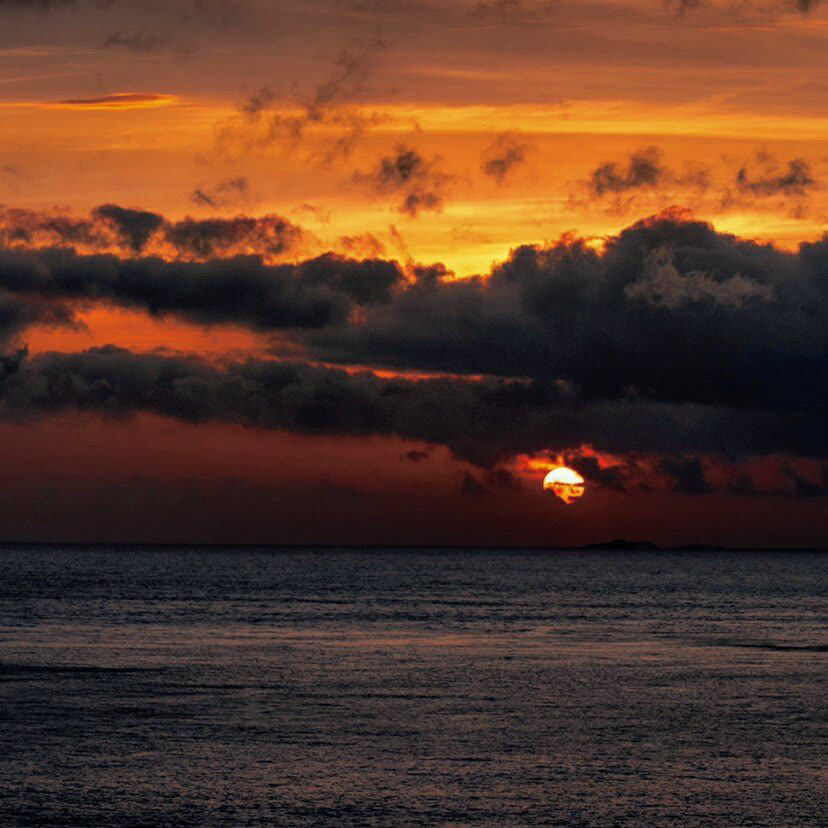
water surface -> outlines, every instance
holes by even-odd
[[[828,557],[819,554],[402,550],[301,550],[0,547],[0,825],[428,825],[820,825],[826,812],[825,734],[826,597]]]

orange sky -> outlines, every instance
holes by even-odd
[[[562,0],[558,2],[451,0],[244,2],[174,0],[100,4],[80,1],[49,10],[35,4],[0,9],[0,203],[7,207],[65,211],[81,216],[102,202],[155,211],[171,218],[278,213],[305,229],[304,242],[287,259],[337,252],[443,264],[460,278],[485,273],[519,244],[544,243],[572,231],[595,243],[644,216],[678,204],[724,231],[790,248],[822,234],[828,214],[828,6],[815,5],[806,15],[787,2],[707,2],[680,15],[679,4],[654,0]],[[463,506],[456,521],[435,505],[445,537],[463,534],[456,525],[485,519],[456,494],[466,468],[440,451],[425,464],[401,463],[396,441],[325,441],[144,422],[133,427],[84,421],[85,425],[2,426],[1,439],[13,473],[3,487],[30,491],[23,472],[56,456],[73,465],[63,441],[94,448],[102,481],[133,476],[239,478],[263,486],[262,456],[280,470],[279,486],[303,469],[303,486],[325,479],[350,487],[333,469],[360,466],[378,490],[422,491],[426,480]],[[99,305],[83,309],[76,330],[33,327],[21,335],[33,354],[113,343],[139,351],[163,348],[220,357],[267,352],[269,339],[241,328],[197,325]],[[425,164],[424,182],[440,203],[414,214],[399,210],[404,191],[376,186],[372,173],[401,147],[415,149]],[[538,542],[547,530],[574,543],[586,528],[543,522],[543,501],[525,500],[501,519],[526,522],[525,542]],[[622,495],[602,494],[600,533],[647,532],[641,510]],[[659,535],[665,542],[682,538],[699,519],[726,530],[708,502]],[[643,153],[657,168],[658,182],[637,181],[630,161]],[[484,167],[507,148],[515,154],[500,176]],[[596,171],[609,169],[618,187],[596,191]],[[176,462],[141,465],[137,446]],[[791,519],[782,500],[776,534],[782,539]],[[2,533],[16,533],[8,512],[0,518]],[[33,511],[21,536],[35,533]],[[805,178],[788,182],[793,163]],[[593,499],[589,521],[601,510]],[[713,528],[697,538],[714,540]]]
[[[745,199],[723,206],[723,195],[743,164],[762,176],[794,159],[807,160],[818,183],[827,169],[824,50],[828,47],[828,16],[818,7],[806,17],[792,12],[784,2],[743,4],[741,13],[719,2],[680,16],[659,0],[539,3],[380,3],[374,13],[345,2],[244,3],[234,19],[221,18],[220,3],[207,3],[201,16],[184,0],[174,3],[115,4],[105,10],[6,11],[0,53],[0,134],[5,158],[0,180],[3,201],[20,206],[66,205],[81,211],[110,200],[175,216],[206,211],[191,202],[192,190],[242,175],[251,182],[247,199],[218,206],[224,214],[245,211],[292,213],[328,246],[342,236],[370,232],[390,247],[389,226],[396,225],[411,255],[422,261],[440,260],[463,275],[484,271],[517,243],[551,239],[570,229],[591,236],[616,231],[638,216],[678,203],[691,207],[723,229],[790,245],[820,233],[828,207],[828,190],[817,185],[804,194]],[[413,146],[448,176],[443,209],[414,219],[397,213],[393,200],[354,181],[400,142]],[[624,165],[630,153],[653,145],[677,180],[669,187],[630,193],[621,205],[585,194],[584,183],[603,162]],[[526,149],[525,158],[501,183],[480,173],[481,153],[503,132],[512,132]],[[272,116],[295,117],[325,88],[324,122],[310,121],[299,142],[271,128]],[[238,113],[246,98],[265,87],[273,95],[267,109],[255,123]],[[365,122],[347,157],[327,156],[357,116]],[[709,182],[702,190],[681,180],[686,167],[707,169]]]

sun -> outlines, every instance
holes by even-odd
[[[585,492],[585,480],[579,473],[568,467],[561,466],[553,469],[546,475],[543,485],[545,491],[551,491],[568,505],[572,504],[575,500],[583,496]]]

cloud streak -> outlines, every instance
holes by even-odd
[[[25,209],[0,208],[0,243],[8,249],[34,249],[58,246],[70,246],[81,252],[96,251],[137,254],[149,251],[163,257],[190,260],[202,260],[218,256],[259,255],[270,260],[299,252],[306,238],[301,228],[283,217],[273,214],[254,217],[240,215],[229,218],[186,218],[173,222],[158,213],[106,203],[93,209],[87,218],[59,211],[37,211]],[[240,184],[243,179],[235,179],[212,190],[217,200],[226,193],[246,191]]]
[[[487,468],[518,454],[555,450],[585,443],[616,453],[647,451],[673,455],[727,451],[733,457],[782,451],[824,457],[828,449],[824,426],[786,413],[760,416],[753,412],[734,413],[715,406],[700,406],[688,412],[684,407],[637,401],[583,404],[557,385],[534,381],[383,378],[369,372],[354,373],[301,363],[254,359],[216,366],[197,359],[157,354],[136,354],[110,345],[74,354],[46,354],[30,360],[23,353],[6,358],[0,393],[0,415],[17,419],[64,411],[87,411],[119,417],[145,411],[193,423],[220,422],[306,434],[353,436],[382,435],[447,446],[457,457]]]
[[[200,262],[168,262],[158,258],[123,259],[109,254],[85,256],[63,249],[36,252],[0,252],[0,288],[18,295],[65,301],[97,302],[144,310],[154,316],[175,315],[203,324],[235,324],[263,331],[344,323],[356,307],[389,300],[392,287],[403,279],[401,270],[393,263],[376,260],[354,261],[330,254],[295,265],[265,265],[259,256],[244,256]]]
[[[343,50],[334,62],[328,75],[314,87],[309,96],[298,101],[298,114],[285,114],[291,105],[280,98],[271,86],[265,85],[249,96],[239,107],[239,115],[219,127],[217,137],[217,148],[220,154],[237,154],[283,142],[291,150],[305,142],[308,131],[315,127],[332,127],[338,131],[338,136],[326,146],[319,160],[329,163],[341,158],[349,156],[366,131],[377,122],[379,116],[366,115],[350,105],[364,90],[369,79],[376,69],[379,54],[388,46],[378,38]]]

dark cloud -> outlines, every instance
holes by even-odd
[[[398,291],[390,304],[368,310],[357,325],[318,330],[306,338],[312,352],[327,360],[445,372],[542,378],[568,383],[588,400],[611,400],[631,396],[669,402],[780,410],[825,410],[823,388],[828,378],[828,241],[804,246],[798,255],[719,233],[703,222],[682,220],[669,213],[638,223],[608,240],[603,254],[577,239],[565,239],[548,247],[520,247],[486,279],[447,280],[434,270]]]
[[[692,203],[699,200],[715,183],[720,207],[724,209],[756,205],[757,199],[779,198],[789,200],[795,209],[801,209],[803,200],[820,187],[809,162],[803,159],[791,159],[781,166],[771,154],[759,153],[753,161],[741,163],[730,179],[717,181],[710,169],[686,164],[682,170],[673,169],[665,163],[660,148],[650,146],[631,153],[626,162],[608,161],[599,165],[579,187],[584,195],[571,194],[570,203],[574,206],[590,206],[593,202],[603,206],[611,213],[623,213],[641,209],[644,204]]]
[[[272,258],[295,252],[301,247],[305,237],[301,228],[284,218],[274,214],[252,217],[242,215],[230,218],[183,219],[173,223],[156,213],[109,204],[96,207],[86,219],[55,211],[38,211],[0,207],[0,244],[6,247],[42,248],[56,246],[71,246],[77,249],[116,252],[142,253],[149,247],[161,255],[192,260],[242,254],[259,255]]]
[[[603,253],[570,237],[547,247],[520,246],[486,278],[454,280],[443,267],[409,267],[407,278],[397,263],[375,259],[360,261],[330,254],[298,264],[268,265],[258,256],[211,259],[238,242],[236,233],[255,234],[262,220],[184,220],[164,230],[179,251],[207,261],[166,261],[157,257],[133,259],[112,255],[83,255],[67,250],[6,250],[0,257],[0,289],[58,300],[103,301],[206,321],[243,325],[264,331],[296,326],[316,329],[296,337],[315,357],[329,361],[458,374],[526,377],[561,383],[587,401],[639,398],[662,402],[808,412],[825,411],[823,388],[828,378],[828,240],[803,245],[797,254],[716,232],[710,225],[666,213],[635,224],[607,241]],[[58,226],[64,237],[89,237],[90,227],[73,223]]]
[[[565,452],[558,460],[550,458],[549,463],[562,462],[581,473],[589,485],[623,493],[651,492],[656,491],[700,495],[722,492],[741,495],[821,496],[828,493],[828,463],[800,457],[794,458],[779,455],[747,458],[734,464],[721,454],[704,454],[697,456],[685,453],[650,454],[633,452],[617,457],[605,456],[600,458],[590,451],[573,450]]]
[[[806,15],[819,6],[822,0],[743,0],[739,3],[727,2],[716,2],[716,0],[664,0],[665,5],[676,12],[680,16],[706,8],[723,10],[730,14],[741,11],[746,12],[764,12],[797,11]]]
[[[164,216],[151,212],[125,208],[112,204],[107,204],[95,208],[92,213],[93,217],[113,224],[120,239],[135,252],[140,252],[145,246],[152,235],[164,225]]]
[[[609,193],[615,194],[642,188],[655,188],[664,180],[666,173],[661,161],[661,152],[655,147],[649,147],[630,154],[626,168],[620,168],[616,162],[608,162],[601,165],[592,173],[589,184],[592,192],[599,197]]]
[[[529,146],[518,141],[516,136],[510,133],[504,133],[496,138],[490,146],[484,151],[481,162],[481,169],[484,175],[494,178],[498,183],[502,183],[513,170],[525,163]]]
[[[99,248],[108,244],[110,240],[112,227],[104,227],[94,218],[80,218],[57,211],[37,211],[19,208],[0,207],[0,243],[3,247],[24,246],[48,246],[56,244]],[[111,238],[112,243],[117,245],[117,239]]]
[[[122,107],[161,103],[168,100],[167,96],[156,94],[130,93],[121,93],[90,98],[77,98],[52,101],[53,105],[64,107],[75,107],[84,108],[93,106],[102,107]]]
[[[17,418],[67,410],[92,411],[119,418],[142,410],[194,423],[212,421],[300,433],[349,436],[382,435],[447,446],[455,455],[493,471],[484,479],[489,485],[513,487],[517,482],[495,471],[500,461],[515,455],[588,443],[612,452],[651,452],[686,457],[727,448],[744,455],[780,452],[826,457],[828,447],[824,419],[809,422],[788,412],[774,415],[729,411],[709,406],[689,407],[630,401],[584,405],[569,398],[558,386],[539,382],[444,379],[414,380],[381,377],[369,372],[352,373],[308,364],[252,359],[219,367],[196,359],[158,354],[135,354],[110,345],[75,354],[46,354],[27,361],[12,360],[0,390],[0,414]],[[684,468],[681,479],[692,482],[692,472]]]
[[[330,254],[298,264],[267,265],[256,255],[198,262],[81,254],[68,250],[4,250],[0,256],[0,288],[13,300],[7,328],[18,331],[53,302],[106,302],[206,323],[236,324],[267,332],[288,328],[291,345],[316,360],[441,373],[449,378],[419,382],[265,362],[220,371],[190,362],[151,363],[184,374],[176,383],[193,387],[186,375],[210,376],[210,388],[221,388],[222,410],[209,407],[214,391],[200,401],[205,417],[255,425],[227,389],[243,389],[251,378],[289,370],[310,400],[303,426],[297,413],[264,425],[302,430],[324,420],[323,433],[378,433],[449,446],[458,456],[489,466],[510,455],[585,445],[612,453],[654,452],[682,459],[660,469],[683,491],[703,489],[699,471],[688,459],[709,452],[733,457],[781,452],[823,458],[828,450],[828,416],[828,237],[791,253],[715,231],[710,225],[668,213],[641,221],[608,240],[602,252],[570,236],[546,247],[521,246],[487,276],[455,281],[441,266],[400,268],[396,263],[379,260],[357,261]],[[117,376],[94,387],[118,386],[117,370],[134,371],[144,358],[117,350],[32,363],[26,370],[68,376],[110,366]],[[142,397],[123,406],[159,411]],[[462,380],[462,374],[505,379]]]
[[[688,304],[708,301],[718,305],[737,307],[742,307],[753,300],[773,302],[774,294],[771,286],[750,280],[737,273],[725,279],[715,279],[705,272],[694,271],[683,274],[676,268],[672,251],[666,246],[653,251],[645,258],[642,278],[628,285],[625,292],[628,298],[641,299],[654,306],[660,306],[674,310]]]
[[[602,460],[590,453],[573,451],[564,453],[564,462],[579,472],[591,485],[614,491],[628,493],[660,490],[692,494],[706,494],[715,490],[707,478],[701,458],[682,454],[669,453],[661,455],[649,455],[633,452],[623,457]]]
[[[828,492],[828,462],[815,465],[811,462],[802,463],[786,458],[772,458],[766,465],[763,473],[758,476],[748,468],[736,468],[728,477],[725,488],[727,492],[742,496],[780,495],[794,497],[806,497],[825,496]]]
[[[226,219],[222,218],[194,219],[189,217],[165,227],[164,238],[178,250],[197,259],[207,259],[241,250],[246,252],[270,255],[279,255],[297,247],[303,237],[300,228],[280,216],[271,215],[256,218],[243,216]]]
[[[713,488],[706,478],[703,468],[699,459],[694,457],[665,457],[660,460],[659,470],[669,475],[673,482],[673,490],[680,492],[694,494],[702,494],[712,492]]]
[[[439,212],[443,209],[446,191],[451,178],[439,169],[440,161],[439,157],[428,161],[416,150],[400,144],[393,155],[383,157],[375,170],[370,173],[357,173],[355,179],[360,183],[367,184],[380,194],[393,194],[401,197],[398,207],[398,211],[415,219],[421,212]]]
[[[803,196],[819,186],[812,174],[810,164],[802,159],[794,159],[788,162],[787,169],[775,174],[766,174],[752,179],[746,166],[740,168],[736,176],[735,186],[742,193],[760,197],[767,197],[781,194],[788,196]]]
[[[576,207],[589,207],[595,204],[601,205],[609,213],[621,214],[636,210],[642,210],[647,203],[669,204],[679,199],[684,203],[701,196],[710,186],[711,172],[707,169],[697,165],[687,164],[680,170],[673,169],[664,162],[662,151],[653,145],[630,153],[625,162],[607,161],[597,166],[579,186],[580,194],[570,194],[570,203]]]
[[[596,485],[613,491],[626,492],[633,490],[638,484],[633,483],[636,476],[635,458],[626,458],[622,461],[603,465],[594,454],[585,454],[577,450],[566,452],[561,459],[565,465],[577,471],[592,485]]]
[[[403,278],[400,269],[393,263],[372,260],[354,261],[330,254],[295,265],[265,265],[259,256],[245,256],[201,262],[170,262],[157,258],[123,259],[113,255],[79,255],[64,248],[37,252],[11,251],[0,252],[0,287],[16,294],[59,301],[70,300],[96,301],[143,309],[154,315],[176,314],[200,323],[241,325],[261,330],[324,325],[346,321],[354,307],[389,300],[392,288]]]
[[[0,291],[0,347],[5,347],[7,343],[32,325],[38,325],[78,327],[72,310],[66,303],[42,300],[38,297],[19,297]],[[0,366],[0,376],[9,368],[8,355],[4,356],[0,353],[0,360],[5,367]]]

